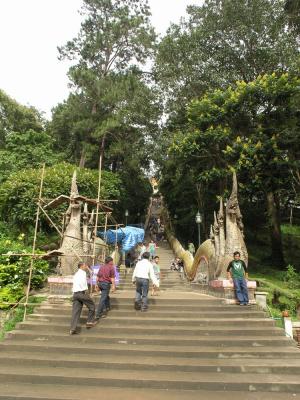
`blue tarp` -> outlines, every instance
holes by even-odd
[[[116,240],[117,235],[117,243],[121,244],[123,252],[127,252],[134,248],[138,243],[142,243],[144,240],[145,233],[144,229],[128,226],[115,230],[108,230],[106,233],[97,231],[97,235],[107,242],[107,244],[115,244]]]

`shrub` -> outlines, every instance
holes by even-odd
[[[0,216],[5,222],[19,227],[27,232],[34,226],[41,173],[41,169],[26,169],[12,174],[4,183],[0,185]],[[71,180],[75,166],[66,163],[62,163],[52,167],[46,168],[42,196],[46,199],[53,199],[62,194],[66,195],[70,195]],[[94,171],[86,169],[79,169],[77,173],[77,181],[79,193],[90,198],[96,198],[98,186],[98,171]],[[117,174],[105,171],[102,171],[101,198],[109,198],[120,199],[120,180]],[[62,215],[62,211],[65,211],[67,206],[65,204],[55,209],[48,210],[50,216],[57,224],[61,222]],[[46,217],[41,214],[41,222],[46,221]],[[48,220],[45,225],[48,226]]]
[[[25,294],[23,289],[24,288],[19,285],[7,285],[7,286],[0,288],[0,309],[6,309],[11,307],[11,305],[2,303],[17,303]]]
[[[296,289],[300,288],[300,274],[296,272],[295,268],[291,265],[289,265],[287,266],[287,270],[285,273],[284,280],[289,288],[292,289]]]
[[[17,242],[6,238],[0,237],[0,302],[17,302],[24,294],[24,287],[28,285],[29,273],[31,261],[31,258],[27,256],[19,256],[13,255],[13,253],[22,254],[31,253],[31,248],[24,246],[23,241],[23,236],[22,234]],[[48,262],[40,259],[35,259],[33,265],[33,270],[31,282],[31,288],[38,288],[42,287],[47,275],[49,269]]]

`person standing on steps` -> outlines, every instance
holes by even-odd
[[[95,312],[95,306],[94,302],[90,296],[88,292],[87,275],[88,272],[91,272],[88,266],[83,262],[78,263],[78,270],[75,274],[73,278],[73,285],[72,290],[73,294],[72,317],[71,322],[70,335],[78,333],[76,330],[79,319],[82,311],[83,305],[86,305],[88,309],[88,316],[86,324],[86,327],[89,328],[93,327],[96,323],[94,320]]]
[[[227,274],[228,278],[234,285],[236,293],[237,298],[239,302],[239,305],[244,306],[249,305],[248,288],[247,289],[248,272],[247,267],[244,261],[240,259],[240,252],[237,251],[233,253],[234,258],[229,264],[227,268]]]
[[[115,268],[113,264],[113,258],[109,256],[105,258],[105,264],[100,267],[97,276],[97,283],[99,288],[101,292],[99,303],[97,307],[95,320],[97,321],[101,318],[106,317],[107,313],[110,309],[110,298],[109,296],[110,290],[115,291]]]
[[[147,311],[148,307],[148,300],[149,278],[155,286],[160,286],[155,275],[152,263],[149,261],[150,257],[150,252],[144,252],[142,256],[142,260],[137,263],[134,270],[132,277],[132,282],[136,284],[135,308],[136,310]]]

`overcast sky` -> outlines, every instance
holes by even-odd
[[[0,0],[0,89],[4,90],[8,95],[23,104],[34,106],[45,113],[49,118],[51,108],[68,97],[68,84],[67,71],[70,64],[57,60],[57,47],[76,36],[80,27],[81,18],[78,12],[83,0]],[[190,4],[201,4],[202,0],[149,0],[153,15],[152,21],[158,33],[164,33],[171,21],[178,22],[180,18],[185,15],[186,6]]]

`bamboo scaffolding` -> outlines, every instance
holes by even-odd
[[[52,220],[48,214],[39,203],[39,207],[44,214],[50,222],[52,225],[56,230],[60,236],[61,238],[63,235],[63,234],[58,228],[54,222]]]
[[[39,196],[34,200],[37,200],[37,208],[36,213],[34,235],[31,253],[13,253],[9,252],[0,254],[3,257],[31,257],[29,271],[28,284],[26,290],[26,294],[23,299],[16,303],[2,302],[0,304],[11,305],[15,306],[20,305],[24,306],[23,320],[26,320],[27,311],[27,307],[33,305],[38,305],[35,303],[30,303],[28,302],[35,260],[38,259],[54,257],[70,257],[75,255],[80,262],[85,257],[91,257],[93,266],[95,263],[96,253],[96,249],[103,249],[101,256],[105,258],[108,247],[106,235],[108,228],[115,227],[116,231],[115,250],[118,250],[118,229],[123,227],[125,224],[118,224],[111,214],[112,214],[112,209],[102,204],[107,203],[114,203],[119,200],[110,199],[100,200],[101,192],[102,167],[104,152],[104,137],[101,144],[101,150],[99,160],[99,167],[98,188],[97,199],[93,199],[93,204],[96,208],[95,224],[90,225],[93,232],[93,236],[92,240],[87,240],[69,235],[65,235],[66,223],[66,212],[63,213],[62,227],[60,227],[56,224],[45,209],[49,205],[48,201],[54,201],[43,197],[42,196],[45,174],[45,164],[43,164],[39,189]],[[55,250],[46,253],[36,254],[36,247],[40,217],[41,213],[42,213],[58,233],[60,238],[60,247],[64,237],[68,237],[77,240],[83,241],[92,244],[92,254],[78,254],[75,249],[71,249],[71,253],[63,254]],[[97,238],[97,228],[104,228],[104,244],[96,242]],[[105,222],[98,225],[99,215],[105,215]],[[89,211],[88,215],[92,215],[94,213]],[[25,302],[21,302],[25,298]],[[79,199],[78,201],[84,201]]]

